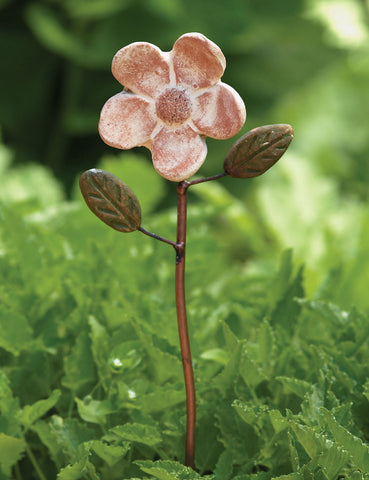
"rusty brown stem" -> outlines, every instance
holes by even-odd
[[[206,182],[219,179],[223,177],[228,175],[228,173],[227,172],[223,172],[223,173],[212,176],[207,177],[189,182],[189,186],[190,186]]]
[[[221,178],[229,174],[224,172],[220,174],[192,181],[182,181],[177,184],[177,238],[175,243],[165,238],[152,233],[141,227],[138,230],[151,237],[171,245],[175,248],[176,252],[175,289],[178,327],[186,393],[187,422],[186,431],[186,442],[185,465],[195,469],[195,444],[196,422],[196,397],[194,377],[191,354],[187,320],[185,292],[185,262],[187,219],[187,191],[190,186]]]
[[[194,468],[195,446],[196,410],[196,399],[194,378],[188,330],[186,310],[185,289],[185,258],[186,240],[187,218],[187,191],[191,183],[184,181],[177,184],[177,237],[175,282],[176,302],[178,326],[184,375],[186,394],[187,416],[186,441],[186,448],[185,465]]]
[[[170,240],[153,233],[147,230],[140,226],[139,228],[138,226],[138,230],[146,235],[173,246],[177,252],[178,245],[174,242]]]

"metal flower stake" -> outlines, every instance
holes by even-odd
[[[231,147],[224,161],[223,172],[213,176],[190,181],[189,178],[197,172],[206,158],[207,150],[204,138],[226,139],[235,135],[245,123],[246,110],[242,99],[234,89],[220,80],[226,65],[225,57],[218,46],[200,33],[188,33],[178,38],[170,52],[163,52],[157,47],[147,42],[135,42],[119,50],[112,60],[112,74],[124,87],[123,91],[110,98],[103,107],[99,124],[99,132],[104,142],[113,147],[125,150],[138,146],[144,146],[151,150],[154,167],[161,176],[177,183],[177,237],[175,242],[148,231],[141,226],[141,211],[138,199],[129,187],[111,173],[93,168],[83,173],[80,179],[81,192],[90,210],[109,226],[121,232],[138,231],[174,247],[176,255],[175,280],[175,291],[178,327],[185,383],[187,412],[186,446],[185,465],[195,468],[196,396],[186,312],[185,283],[187,196],[189,187],[228,176],[245,179],[260,175],[274,165],[287,149],[293,137],[293,129],[287,124],[268,125],[256,128],[244,135]]]

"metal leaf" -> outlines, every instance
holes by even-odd
[[[106,171],[95,169],[91,169],[82,174],[79,182],[81,191],[87,205],[93,213],[105,223],[114,229],[123,232],[131,232],[136,230],[140,227],[141,221],[141,209],[137,197],[129,187],[118,178],[112,174]]]
[[[276,163],[287,149],[293,137],[293,130],[291,126],[287,124],[277,124],[275,125],[269,125],[258,127],[250,131],[238,140],[231,148],[228,153],[224,162],[224,170],[231,176],[237,178],[251,178],[262,174]]]

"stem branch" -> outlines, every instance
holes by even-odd
[[[151,237],[168,244],[171,245],[177,250],[178,245],[174,242],[170,240],[153,233],[147,230],[140,226],[138,229],[138,230],[146,235]]]
[[[219,179],[223,177],[228,175],[228,173],[227,172],[223,172],[223,173],[200,179],[189,182],[189,186],[190,186],[206,182]]]

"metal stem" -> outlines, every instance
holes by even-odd
[[[206,182],[219,179],[228,175],[228,173],[227,172],[223,172],[223,173],[212,176],[199,179],[189,182],[189,186],[190,186]]]
[[[191,355],[186,312],[185,289],[185,259],[187,216],[187,190],[190,185],[189,182],[184,181],[177,184],[177,235],[175,287],[178,326],[185,383],[186,393],[187,417],[186,442],[186,448],[185,465],[194,468],[195,446],[196,408],[196,399],[194,378]]]
[[[150,232],[141,227],[137,229],[147,235],[163,242],[171,245],[175,248],[176,252],[175,290],[178,327],[186,393],[187,420],[186,435],[186,444],[185,465],[195,469],[195,442],[196,420],[196,397],[194,377],[191,354],[186,311],[185,286],[185,261],[187,218],[187,191],[190,186],[221,178],[229,174],[224,172],[220,174],[192,181],[182,181],[177,184],[177,241],[173,242]]]
[[[139,228],[138,226],[138,230],[146,235],[173,246],[176,250],[177,252],[177,244],[174,242],[170,240],[153,233],[147,230],[140,226]]]

